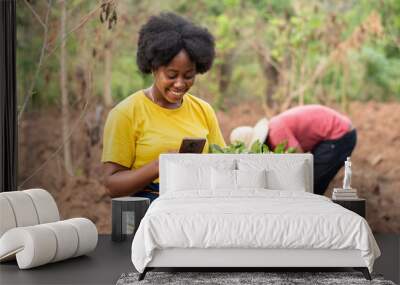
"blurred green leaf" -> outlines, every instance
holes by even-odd
[[[250,152],[253,153],[261,153],[262,151],[262,145],[260,141],[258,140],[256,140],[252,145],[250,149]]]
[[[223,149],[218,145],[216,144],[211,144],[209,148],[209,152],[212,153],[224,153]]]
[[[286,145],[287,145],[287,141],[285,141],[280,143],[275,147],[274,152],[275,153],[280,153],[278,154],[285,153]]]

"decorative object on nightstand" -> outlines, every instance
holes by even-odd
[[[347,160],[345,162],[345,170],[343,182],[343,188],[334,188],[332,195],[332,201],[340,205],[345,208],[354,212],[365,218],[365,199],[360,199],[357,194],[357,190],[351,187],[351,183],[352,171],[351,166],[352,166],[350,157],[347,157]]]
[[[112,241],[123,241],[129,236],[133,237],[139,225],[141,220],[145,214],[150,204],[150,199],[142,197],[122,197],[118,198],[112,198]]]
[[[332,199],[335,200],[358,200],[357,191],[357,190],[351,187],[351,178],[352,174],[351,165],[351,158],[347,156],[347,160],[345,162],[345,172],[343,182],[343,188],[334,188],[333,194],[332,195]]]
[[[364,218],[366,217],[365,212],[366,214],[366,201],[367,200],[358,198],[356,199],[347,200],[343,199],[332,199],[333,202],[340,205],[345,208],[356,213]]]

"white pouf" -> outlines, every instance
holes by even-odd
[[[77,218],[61,221],[56,203],[52,196],[46,191],[42,189],[28,189],[30,190],[5,192],[0,193],[0,262],[9,260],[16,259],[20,269],[26,269],[78,256],[83,255],[95,249],[98,239],[98,233],[95,225],[89,220],[85,218]]]
[[[20,269],[26,269],[39,266],[47,263],[54,262],[82,255],[91,251],[96,247],[98,239],[97,230],[95,226],[90,220],[83,218],[75,218],[73,219],[26,227],[20,227],[9,230],[0,238],[0,261],[9,260],[16,257],[18,265]]]

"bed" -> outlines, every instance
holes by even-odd
[[[361,270],[366,278],[370,279],[374,261],[381,254],[366,220],[360,216],[332,202],[329,198],[313,194],[313,158],[311,154],[184,154],[162,154],[160,158],[160,197],[153,202],[139,226],[132,243],[132,262],[140,274],[139,279],[143,279],[148,270],[158,267],[264,267],[351,267]]]

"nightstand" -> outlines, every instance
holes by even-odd
[[[123,241],[127,239],[131,236],[133,237],[136,231],[150,204],[150,199],[142,197],[131,197],[130,196],[126,197],[112,198],[112,241],[118,242]]]
[[[366,201],[365,199],[357,198],[359,199],[347,200],[336,200],[332,199],[333,202],[338,204],[345,208],[354,212],[365,218],[366,210]]]

